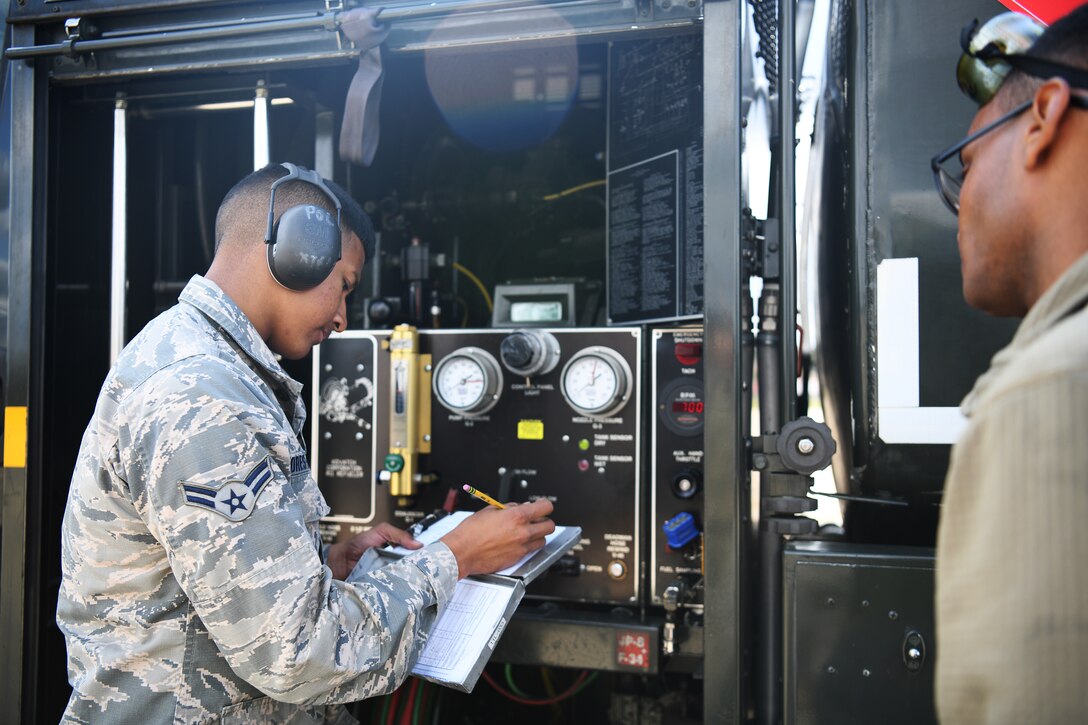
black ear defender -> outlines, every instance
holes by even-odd
[[[296,291],[305,291],[318,285],[328,277],[341,257],[341,203],[326,185],[319,174],[290,163],[282,163],[289,173],[275,181],[271,186],[268,218],[265,237],[268,268],[274,279],[285,288]],[[274,221],[274,202],[277,187],[289,181],[298,179],[315,185],[332,201],[336,209],[335,220],[327,210],[315,205],[297,205],[287,209]]]

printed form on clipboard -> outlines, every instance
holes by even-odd
[[[506,626],[524,595],[525,587],[581,541],[581,527],[558,526],[547,538],[543,548],[524,557],[513,565],[494,574],[469,577],[458,581],[454,594],[428,634],[427,642],[411,673],[418,677],[465,692],[472,691]],[[436,542],[467,518],[473,512],[461,511],[445,516],[414,538],[425,545]],[[408,549],[392,547],[378,551],[383,557],[398,558],[412,552]]]

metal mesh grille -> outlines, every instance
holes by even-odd
[[[749,0],[754,12],[754,20],[759,39],[756,56],[764,61],[765,67],[765,74],[769,83],[771,94],[777,92],[779,76],[778,67],[778,27],[777,22],[778,0]]]

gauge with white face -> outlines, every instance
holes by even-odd
[[[625,360],[610,348],[592,347],[581,350],[570,359],[564,368],[561,377],[561,390],[568,403],[575,411],[587,416],[603,418],[614,414],[624,407],[630,397],[632,374]]]
[[[455,413],[468,416],[479,415],[489,410],[498,402],[502,385],[502,375],[497,360],[485,350],[473,347],[463,347],[443,358],[438,364],[433,374],[433,390],[440,404]]]

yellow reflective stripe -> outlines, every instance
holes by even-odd
[[[5,410],[4,449],[4,468],[25,468],[27,455],[27,430],[28,408],[24,406],[7,406]]]

